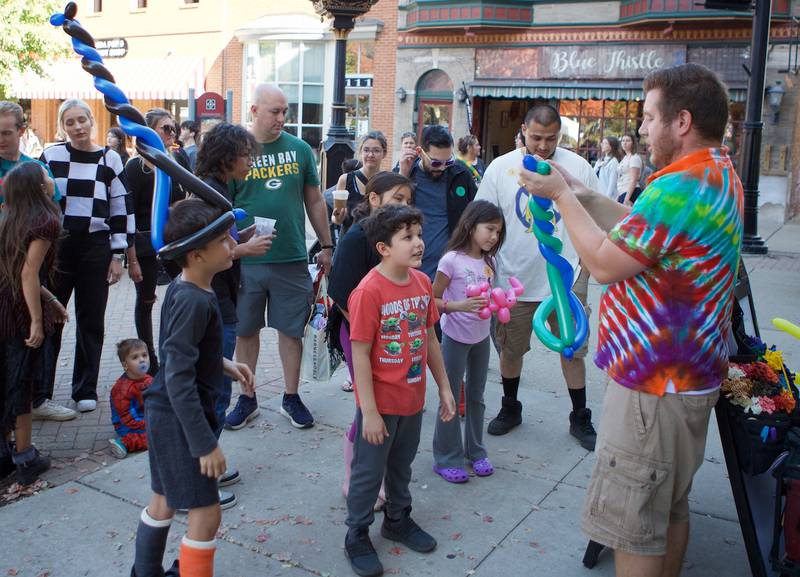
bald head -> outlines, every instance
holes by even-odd
[[[285,95],[277,85],[264,83],[259,85],[255,88],[251,110],[253,121],[253,133],[257,141],[267,143],[275,141],[279,138],[285,124],[288,111],[288,102]]]

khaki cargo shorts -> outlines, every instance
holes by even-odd
[[[501,351],[513,358],[520,358],[531,349],[530,344],[533,329],[532,320],[540,302],[523,302],[519,301],[510,310],[511,318],[508,324],[496,323],[496,342]],[[587,305],[589,272],[584,266],[573,286],[573,291],[579,300],[583,304],[588,318],[591,314],[591,308]],[[556,314],[554,310],[548,317],[548,323],[554,335],[560,336]],[[584,345],[574,354],[574,358],[584,358],[588,353],[588,334]]]
[[[689,521],[688,497],[694,476],[703,461],[710,413],[720,395],[718,391],[702,395],[666,394],[662,397],[629,389],[612,381],[608,385],[605,396],[596,449],[596,461],[586,499],[582,520],[582,529],[590,539],[617,550],[636,555],[665,555],[668,524]]]

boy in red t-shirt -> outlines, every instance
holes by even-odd
[[[348,510],[345,549],[354,571],[361,576],[381,575],[383,569],[369,537],[369,527],[374,519],[373,507],[384,479],[386,496],[385,518],[380,532],[384,538],[400,542],[416,552],[430,552],[436,547],[436,541],[410,518],[411,498],[409,487],[412,472],[411,465],[418,448],[425,395],[426,366],[430,368],[439,390],[441,418],[447,422],[455,416],[455,403],[444,367],[441,351],[434,330],[438,315],[429,278],[414,268],[420,266],[424,249],[421,233],[422,215],[417,209],[388,204],[362,223],[369,241],[382,257],[382,262],[368,273],[349,297],[350,329],[355,377],[357,431],[347,503]]]

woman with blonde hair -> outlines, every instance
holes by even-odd
[[[75,293],[76,341],[72,381],[72,397],[81,412],[96,410],[98,373],[104,336],[104,315],[110,286],[121,278],[123,256],[133,237],[134,216],[123,177],[123,166],[119,153],[95,143],[95,121],[89,106],[84,101],[72,99],[62,102],[58,112],[58,129],[67,141],[45,149],[41,158],[52,171],[57,186],[62,193],[60,204],[63,215],[64,237],[59,246],[56,270],[53,281],[53,293],[65,308]],[[52,394],[55,377],[55,361],[60,350],[62,328],[59,324],[54,333],[50,374],[45,376],[43,389],[34,400],[34,407]]]

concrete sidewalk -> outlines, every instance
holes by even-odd
[[[437,400],[433,386],[429,387],[423,434],[412,483],[415,519],[439,540],[438,550],[422,556],[382,539],[378,533],[380,513],[371,535],[389,575],[570,576],[613,576],[613,564],[607,554],[592,572],[580,565],[586,542],[579,529],[580,514],[594,456],[581,449],[568,434],[569,399],[555,356],[534,341],[532,353],[526,357],[520,397],[524,405],[523,425],[505,437],[487,437],[488,452],[496,468],[495,475],[459,486],[448,484],[432,473],[431,440]],[[311,430],[295,430],[277,411],[281,386],[273,334],[263,333],[268,346],[260,372],[262,416],[243,431],[224,433],[221,443],[230,463],[241,470],[243,481],[234,487],[240,505],[224,513],[217,557],[217,574],[225,577],[275,575],[352,575],[343,552],[345,507],[342,495],[342,440],[355,412],[353,396],[338,389],[344,375],[341,369],[330,383],[305,384],[300,389],[318,424]],[[108,422],[82,426],[83,415],[73,427],[101,427],[85,457],[62,457],[64,464],[55,482],[69,481],[0,509],[1,575],[62,577],[128,575],[133,555],[133,541],[138,515],[150,492],[145,453],[114,463],[102,444],[111,431]],[[705,461],[696,478],[690,500],[693,527],[684,576],[747,576],[749,571],[714,420],[712,420]],[[763,338],[783,348],[789,367],[800,368],[800,342],[772,328],[770,319],[779,315],[797,322],[800,317],[800,224],[787,224],[769,237],[771,255],[746,259]],[[486,395],[487,421],[497,413],[501,395],[496,357],[493,352]],[[589,363],[588,373],[589,401],[597,424],[606,377]],[[130,293],[108,307],[121,332],[132,333],[132,314]],[[166,563],[174,557],[187,520],[179,515],[173,529]],[[104,353],[105,379],[113,380],[118,372],[113,352]],[[43,430],[50,423],[40,426],[37,441],[45,451],[50,450]],[[600,287],[592,286],[590,298],[596,305]],[[83,473],[69,462],[77,458]],[[85,466],[86,460],[96,464],[94,470]]]

